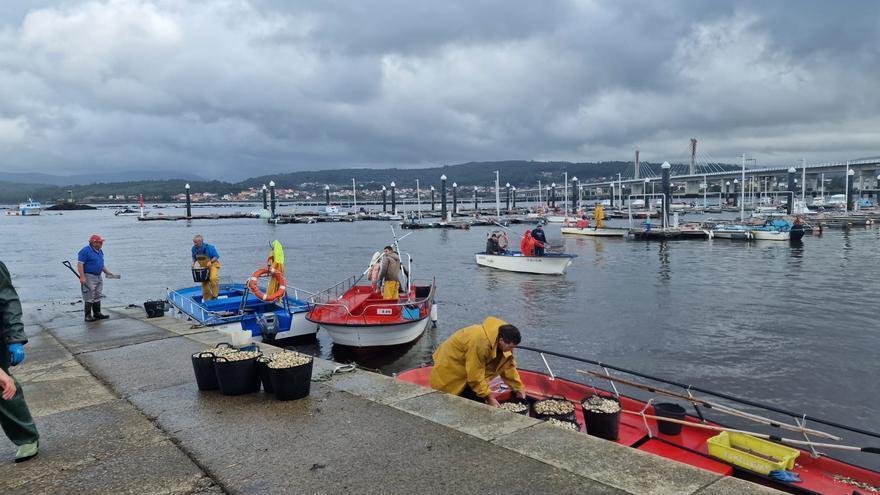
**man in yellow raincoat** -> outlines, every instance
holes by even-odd
[[[274,272],[280,272],[283,276],[284,272],[284,254],[283,247],[278,240],[274,240],[271,244],[271,250],[266,262]],[[274,294],[277,290],[279,285],[276,279],[274,277],[270,279],[267,290],[267,294]]]
[[[219,272],[221,265],[219,259],[219,255],[215,247],[211,244],[205,243],[201,235],[196,235],[193,239],[193,246],[191,250],[193,263],[193,267],[207,267],[209,270],[209,280],[202,283],[202,289],[203,301],[206,302],[217,298],[219,293]]]
[[[520,331],[515,327],[496,317],[487,317],[482,324],[472,325],[459,330],[447,339],[433,355],[435,365],[430,375],[430,386],[435,389],[474,400],[483,401],[495,407],[499,406],[498,401],[491,397],[488,383],[498,375],[520,398],[525,398],[524,390],[512,351],[521,341]]]

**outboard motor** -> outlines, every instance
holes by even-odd
[[[256,321],[260,329],[260,332],[263,338],[263,342],[267,344],[273,343],[279,330],[279,322],[277,316],[273,313],[267,313],[265,314],[256,316]]]

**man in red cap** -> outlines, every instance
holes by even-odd
[[[82,288],[84,304],[85,321],[90,322],[109,318],[109,315],[101,314],[101,295],[103,286],[102,273],[110,277],[114,275],[104,266],[104,254],[102,250],[104,239],[95,233],[89,240],[89,244],[80,250],[78,254],[78,271]]]

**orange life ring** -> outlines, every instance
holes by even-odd
[[[282,273],[278,271],[271,270],[268,268],[261,268],[254,272],[248,280],[248,288],[255,296],[264,301],[271,302],[276,300],[282,297],[286,291],[286,281]],[[259,288],[257,282],[259,278],[266,275],[269,275],[274,278],[278,285],[278,288],[274,294],[263,294]]]

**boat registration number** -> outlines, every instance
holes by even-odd
[[[380,315],[391,315],[392,313],[392,309],[388,308],[381,308],[377,309],[377,314]]]

